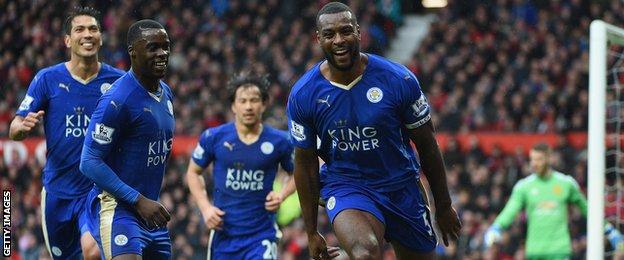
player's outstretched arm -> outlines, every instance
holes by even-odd
[[[427,178],[434,197],[436,212],[436,220],[440,230],[444,244],[447,246],[449,245],[449,238],[457,241],[461,227],[461,223],[457,214],[451,205],[451,201],[448,189],[445,169],[441,153],[435,138],[433,123],[430,121],[414,129],[408,129],[411,140],[415,143],[420,159],[423,171]]]
[[[200,210],[204,221],[208,228],[220,230],[223,224],[222,216],[226,213],[221,210],[210,203],[208,199],[205,184],[204,177],[202,176],[203,168],[196,163],[191,158],[186,174],[186,178],[188,187]]]
[[[35,113],[33,112],[29,112],[26,117],[19,116],[15,116],[10,125],[9,134],[9,139],[16,141],[20,141],[26,138],[27,134],[29,134],[36,126],[40,121],[45,113],[43,110],[39,110],[39,111]]]
[[[484,244],[486,248],[488,248],[500,240],[502,235],[502,231],[508,227],[512,223],[516,216],[522,209],[524,204],[525,192],[525,187],[523,183],[519,182],[514,187],[511,195],[505,206],[501,212],[496,218],[493,224],[489,227],[484,235]]]

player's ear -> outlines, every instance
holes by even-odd
[[[318,30],[316,30],[316,40],[319,45],[320,43],[320,34]]]
[[[128,51],[128,53],[130,57],[134,57],[134,49],[132,45],[129,45],[127,49]]]
[[[71,40],[70,35],[66,34],[64,38],[64,41],[66,48],[71,48]]]

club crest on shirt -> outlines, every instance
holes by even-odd
[[[109,83],[104,83],[100,86],[100,90],[102,94],[106,93],[111,87],[112,85]]]
[[[97,142],[99,144],[103,145],[111,143],[112,139],[112,136],[115,129],[111,127],[105,126],[104,124],[100,123],[96,123],[95,128],[93,131],[92,136],[93,140]]]
[[[377,103],[382,100],[383,96],[383,93],[381,89],[377,87],[373,87],[369,89],[366,94],[368,100],[372,103]]]
[[[263,142],[260,147],[262,152],[263,153],[267,155],[271,154],[273,152],[274,148],[273,144],[269,142]]]
[[[563,191],[562,187],[559,185],[555,185],[553,188],[553,193],[557,196],[561,195]]]
[[[123,246],[127,244],[128,242],[128,238],[124,235],[122,234],[118,234],[120,235],[115,236],[114,240],[115,244],[119,246]]]

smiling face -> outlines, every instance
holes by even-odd
[[[260,90],[256,85],[248,84],[237,87],[233,102],[231,106],[232,111],[235,115],[235,119],[237,123],[250,127],[261,123],[262,117],[266,107]]]
[[[70,33],[65,36],[65,44],[67,48],[70,48],[72,56],[76,56],[86,58],[88,58],[96,56],[102,44],[101,32],[97,21],[94,17],[86,15],[80,15],[73,18],[71,25]]]
[[[158,29],[150,28],[142,32],[142,38],[134,42],[129,48],[133,70],[144,76],[152,78],[160,78],[164,77],[167,69],[168,60],[170,53],[170,43],[168,35],[164,29]]]
[[[317,22],[317,38],[320,45],[330,66],[341,71],[347,71],[351,69],[359,58],[360,48],[360,36],[359,27],[353,17],[352,13],[348,11],[320,15]]]

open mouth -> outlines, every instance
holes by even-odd
[[[81,46],[86,49],[89,50],[93,49],[94,47],[95,49],[95,44],[92,42],[85,42],[81,43]]]
[[[167,66],[167,61],[157,61],[156,63],[155,61],[154,67],[159,70],[164,70]]]
[[[349,53],[349,49],[347,48],[340,48],[342,49],[337,49],[333,51],[334,56],[338,58],[344,58],[348,57]]]

